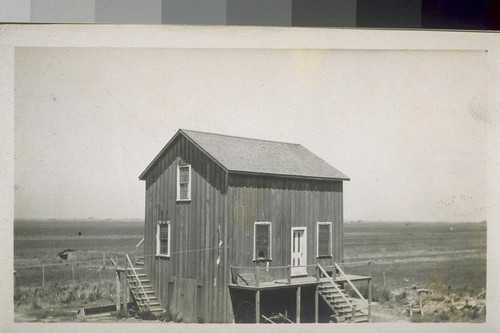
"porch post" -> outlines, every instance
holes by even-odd
[[[128,281],[125,275],[123,287],[124,288],[123,293],[123,308],[126,312],[126,314],[128,310],[127,306],[129,301],[129,299],[130,294]]]
[[[259,287],[260,281],[260,268],[257,263],[257,266],[255,267],[256,271],[255,277],[256,283],[256,287]]]
[[[260,323],[260,290],[257,289],[256,291],[255,302],[255,310],[256,322],[257,324]]]
[[[371,279],[368,279],[368,321],[370,321],[371,315],[371,306],[372,290]]]
[[[297,289],[296,296],[296,323],[300,323],[301,309],[301,288],[300,285]]]
[[[316,285],[315,292],[315,300],[314,317],[314,322],[317,323],[318,323],[318,318],[319,300],[319,295],[318,286],[320,285]]]

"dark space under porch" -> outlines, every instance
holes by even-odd
[[[269,318],[281,314],[287,316],[291,321],[296,322],[296,299],[297,287],[290,286],[286,288],[267,290],[262,290],[260,296],[260,314]],[[235,323],[255,323],[255,291],[253,290],[230,288],[230,295],[235,319]],[[305,287],[301,287],[301,307],[300,323],[314,323],[314,307],[316,286],[309,286]],[[320,298],[318,306],[318,323],[328,323],[333,312],[329,307],[324,300]],[[270,323],[262,318],[261,323]]]

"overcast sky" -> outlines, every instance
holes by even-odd
[[[424,51],[235,50],[42,48],[18,48],[16,52],[15,137],[15,218],[144,218],[144,183],[138,180],[139,175],[176,131],[180,128],[265,139],[300,143],[350,177],[344,188],[344,215],[346,220],[439,221],[477,221],[486,219],[486,91],[484,54],[477,52]]]

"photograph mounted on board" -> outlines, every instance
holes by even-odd
[[[150,31],[162,41],[150,48],[120,42],[107,46],[79,41],[82,48],[63,40],[57,47],[19,47],[15,48],[14,139],[14,322],[122,322],[215,323],[316,323],[320,324],[389,322],[408,323],[486,322],[487,226],[488,211],[493,208],[488,197],[488,171],[491,166],[488,142],[499,123],[489,109],[491,53],[470,42],[462,51],[448,34],[441,32],[372,32],[372,40],[367,42],[365,31],[311,29],[278,31],[287,38],[278,43],[275,28],[218,27],[212,30],[192,27],[174,27]],[[87,37],[127,32],[95,27]],[[41,33],[64,33],[64,26],[48,26]],[[401,37],[406,44],[400,47],[386,38]],[[422,47],[423,36],[430,39],[429,46]]]

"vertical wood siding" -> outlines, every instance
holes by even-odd
[[[342,199],[342,181],[320,181],[271,177],[259,177],[247,175],[230,175],[228,201],[232,203],[230,214],[229,223],[232,227],[230,243],[231,249],[230,260],[233,265],[253,267],[253,242],[254,222],[259,221],[272,222],[272,260],[268,266],[285,266],[291,264],[291,227],[307,227],[307,265],[318,263],[330,266],[334,261],[341,262],[343,258],[343,247],[342,226],[343,222]],[[329,259],[318,259],[316,251],[316,230],[317,222],[332,222],[333,258]],[[308,273],[313,275],[313,269],[309,269]]]
[[[225,252],[217,249],[220,236],[224,240],[224,230],[227,230],[226,219],[226,197],[227,187],[224,171],[184,137],[179,136],[159,159],[146,179],[145,253],[145,266],[149,277],[159,297],[163,307],[168,307],[171,298],[169,284],[181,279],[197,280],[198,286],[198,300],[203,304],[197,304],[197,316],[206,322],[224,322],[232,315],[228,309],[232,306],[228,303],[227,277],[230,269],[223,265]],[[190,202],[176,202],[176,178],[177,166],[180,161],[191,164],[191,190],[192,196]],[[156,257],[156,227],[158,219],[165,219],[171,221],[171,258]],[[217,265],[216,260],[220,253],[221,263]],[[191,285],[179,282],[177,286]]]

